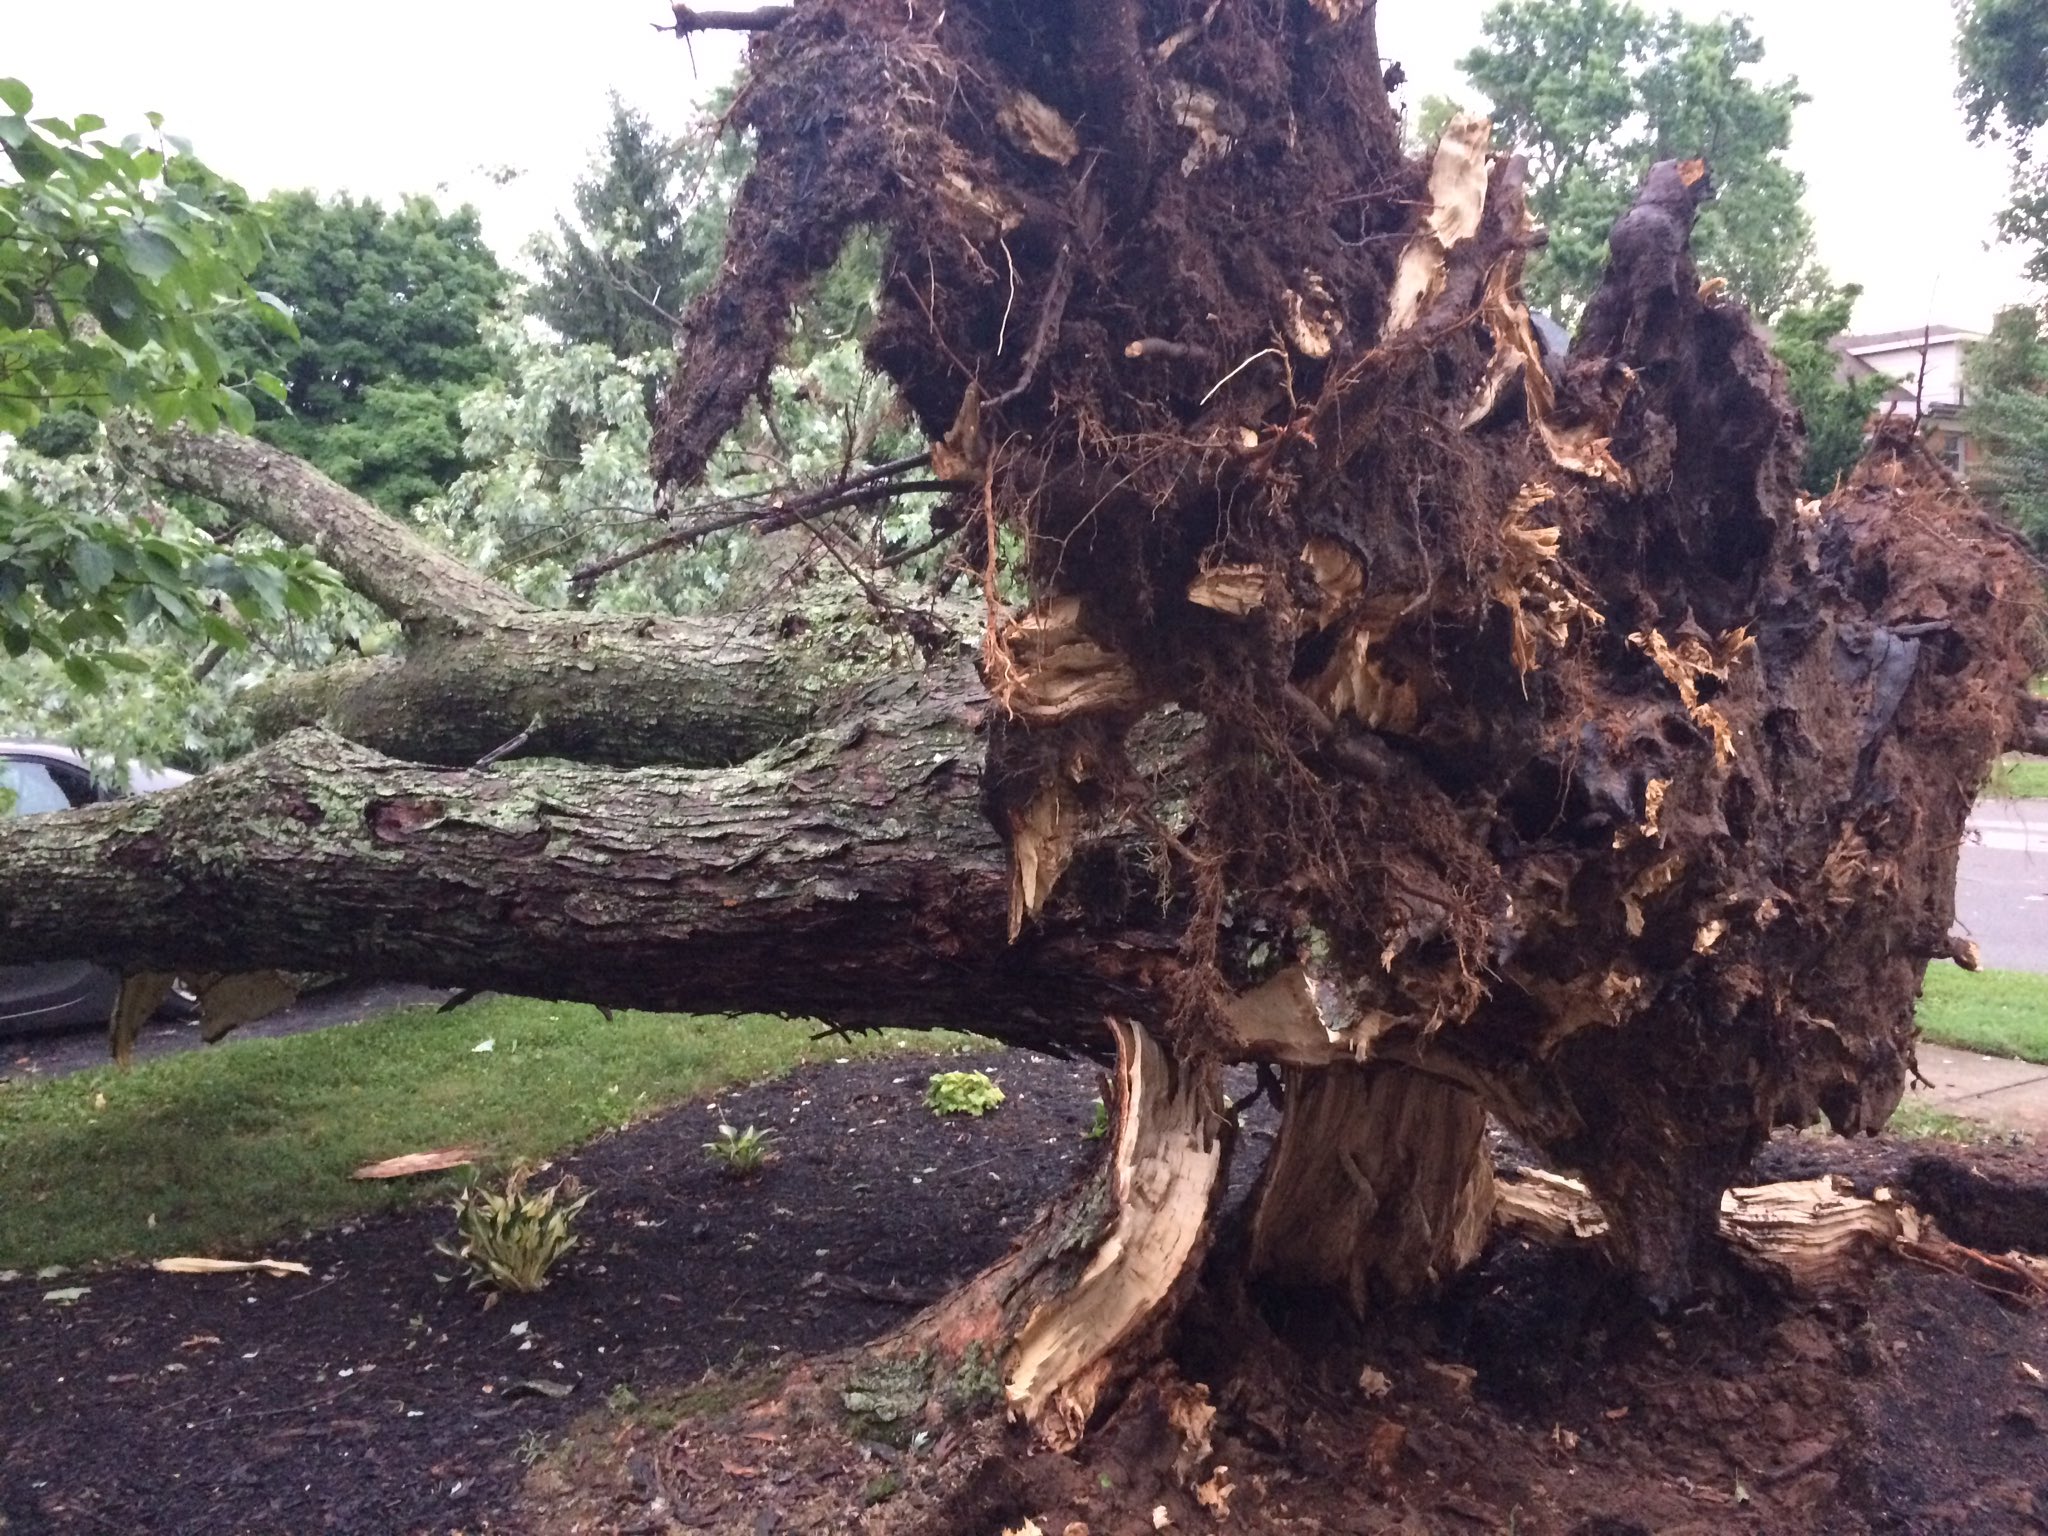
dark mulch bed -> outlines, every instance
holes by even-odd
[[[862,1511],[859,1481],[842,1516],[810,1518],[835,1495],[799,1470],[817,1448],[741,1421],[726,1457],[717,1434],[697,1431],[690,1499],[663,1483],[684,1442],[627,1406],[622,1386],[644,1404],[715,1371],[733,1377],[869,1339],[906,1319],[909,1305],[993,1259],[1099,1144],[1083,1140],[1098,1082],[1093,1068],[1013,1054],[977,1061],[917,1059],[823,1068],[684,1108],[599,1142],[563,1164],[600,1190],[586,1217],[592,1245],[546,1294],[484,1310],[477,1297],[435,1279],[442,1210],[367,1222],[268,1250],[310,1264],[312,1279],[208,1279],[116,1271],[0,1287],[0,1531],[185,1533],[859,1529],[892,1510]],[[1231,1445],[1235,1466],[1280,1468],[1272,1498],[1241,1499],[1231,1529],[1630,1535],[1652,1532],[2048,1531],[2048,1396],[2026,1383],[2021,1361],[2048,1369],[2048,1317],[2011,1310],[1952,1278],[1892,1264],[1856,1299],[1803,1307],[1734,1295],[1666,1320],[1643,1314],[1589,1257],[1502,1243],[1442,1299],[1327,1338],[1278,1313],[1315,1412],[1271,1442]],[[1966,1242],[2048,1249],[2048,1161],[2038,1149],[1799,1139],[1776,1143],[1758,1163],[1760,1179],[1833,1171],[1906,1189]],[[1010,1102],[984,1121],[938,1121],[920,1106],[927,1073],[974,1064],[999,1078]],[[700,1148],[720,1119],[777,1129],[782,1160],[756,1182],[734,1183],[710,1169]],[[536,1503],[527,1461],[567,1441],[550,1467],[605,1466],[587,1486]],[[1367,1401],[1356,1388],[1362,1361],[1384,1371],[1391,1395]],[[91,1286],[72,1307],[42,1301],[52,1284]],[[1477,1368],[1469,1392],[1442,1370],[1459,1361]],[[1255,1135],[1232,1183],[1243,1185],[1262,1145]],[[534,1380],[573,1388],[561,1398],[521,1386]],[[1106,1497],[1092,1470],[1076,1497]]]
[[[546,1292],[483,1309],[478,1297],[435,1279],[451,1267],[431,1251],[450,1225],[444,1208],[370,1221],[264,1250],[311,1266],[313,1279],[178,1277],[129,1270],[0,1285],[0,1530],[30,1532],[393,1534],[491,1529],[538,1446],[621,1387],[638,1394],[723,1369],[852,1344],[903,1320],[907,1308],[853,1290],[899,1286],[920,1298],[992,1260],[1097,1143],[1084,1140],[1098,1083],[1093,1068],[1012,1053],[981,1060],[914,1058],[816,1069],[685,1107],[595,1143],[561,1165],[599,1190],[584,1217],[590,1245]],[[929,1072],[980,1067],[1005,1086],[1010,1101],[983,1120],[938,1120],[920,1103]],[[775,1128],[782,1156],[764,1175],[741,1184],[715,1173],[701,1149],[720,1120]],[[72,1307],[42,1300],[48,1289],[83,1284],[91,1291]],[[518,1387],[529,1379],[574,1387],[559,1400]]]

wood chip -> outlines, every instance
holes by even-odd
[[[171,1257],[154,1261],[152,1268],[159,1272],[190,1275],[236,1273],[259,1271],[276,1276],[295,1275],[310,1276],[312,1272],[308,1266],[300,1262],[265,1259],[244,1261],[194,1257]]]
[[[358,1167],[350,1176],[357,1180],[378,1180],[408,1177],[426,1173],[441,1171],[475,1162],[478,1155],[477,1149],[465,1147],[451,1147],[437,1150],[402,1155]]]

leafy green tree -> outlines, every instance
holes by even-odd
[[[375,202],[342,196],[326,202],[309,192],[292,192],[266,202],[271,244],[256,270],[256,281],[287,303],[297,322],[297,337],[254,347],[285,383],[284,408],[265,408],[256,435],[302,457],[385,508],[397,511],[444,489],[463,468],[458,407],[463,396],[488,376],[492,365],[482,326],[505,292],[506,275],[483,240],[478,216],[471,207],[445,213],[426,197],[409,198],[389,213]]]
[[[109,139],[98,116],[29,118],[34,98],[22,81],[0,80],[0,144],[12,173],[0,186],[0,431],[35,439],[44,422],[64,413],[58,446],[86,454],[67,469],[17,444],[0,472],[0,652],[15,660],[37,653],[75,689],[101,689],[108,670],[144,668],[133,647],[155,635],[176,634],[234,648],[245,643],[245,626],[313,609],[320,587],[309,559],[280,551],[230,547],[178,512],[143,498],[96,458],[99,421],[130,409],[162,423],[248,427],[256,415],[246,388],[282,394],[278,380],[257,372],[238,379],[221,334],[231,324],[289,334],[291,322],[247,281],[262,249],[262,227],[240,190],[208,172],[179,140]]]
[[[2021,306],[1999,314],[1989,335],[1972,349],[1966,364],[1967,402],[1964,423],[1984,455],[1972,476],[1972,488],[2039,546],[2048,549],[2048,340],[2039,311]]]
[[[708,134],[677,141],[663,137],[645,115],[627,106],[614,93],[604,142],[572,192],[576,218],[558,217],[555,233],[536,237],[529,249],[541,277],[530,297],[531,310],[569,342],[602,345],[622,359],[669,348],[683,307],[717,267],[731,193],[744,169],[744,151],[732,143],[714,144]]]
[[[1847,380],[1839,378],[1840,359],[1829,344],[1847,328],[1860,287],[1848,285],[1815,304],[1783,310],[1773,329],[1773,350],[1787,373],[1788,387],[1806,422],[1807,450],[1802,479],[1809,494],[1826,494],[1860,457],[1871,416],[1890,383],[1881,375]]]
[[[2048,4],[2041,0],[1957,0],[1959,92],[1973,141],[1996,140],[2009,145],[2013,167],[2012,198],[2000,218],[2001,232],[2007,239],[2031,248],[2026,271],[2035,282],[2048,283],[2048,160],[2039,156],[2043,131],[2048,128]]]
[[[1814,262],[1811,223],[1801,204],[1804,180],[1784,162],[1795,108],[1805,100],[1794,80],[1760,81],[1753,75],[1765,49],[1746,21],[1731,16],[1697,23],[1674,11],[1658,16],[1625,0],[1502,0],[1483,19],[1484,41],[1460,62],[1474,86],[1490,100],[1500,136],[1529,158],[1531,208],[1551,241],[1529,264],[1525,287],[1533,303],[1570,319],[1590,297],[1605,262],[1607,233],[1655,161],[1705,156],[1713,168],[1719,195],[1701,217],[1694,244],[1703,272],[1722,277],[1759,318],[1770,319],[1789,306],[1824,301],[1830,290]]]

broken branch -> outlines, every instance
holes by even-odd
[[[674,18],[673,26],[656,30],[672,31],[680,38],[694,33],[718,30],[764,32],[780,25],[792,12],[788,6],[771,6],[745,10],[701,10],[676,2],[672,7]]]

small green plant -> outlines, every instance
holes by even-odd
[[[545,1437],[536,1430],[527,1430],[523,1435],[515,1453],[522,1464],[530,1468],[546,1456],[548,1449]]]
[[[571,1227],[592,1195],[570,1174],[545,1190],[529,1194],[526,1187],[535,1169],[523,1161],[515,1166],[499,1192],[474,1184],[466,1187],[454,1202],[458,1241],[437,1243],[438,1251],[464,1265],[470,1276],[470,1289],[489,1288],[494,1294],[506,1292],[531,1293],[543,1288],[553,1267],[580,1242]]]
[[[615,1384],[606,1396],[607,1407],[615,1414],[623,1416],[631,1412],[640,1402],[640,1398],[627,1383],[621,1382]]]
[[[1083,1133],[1084,1139],[1093,1140],[1103,1139],[1108,1134],[1110,1123],[1107,1107],[1103,1099],[1097,1098],[1093,1103],[1093,1113],[1089,1129]]]
[[[711,1161],[730,1177],[744,1178],[760,1171],[775,1156],[768,1144],[775,1139],[773,1131],[764,1131],[750,1125],[743,1131],[737,1131],[729,1124],[720,1124],[716,1140],[703,1144]]]
[[[924,1104],[938,1115],[967,1114],[980,1117],[1004,1102],[1005,1094],[984,1072],[940,1072],[930,1078]]]

